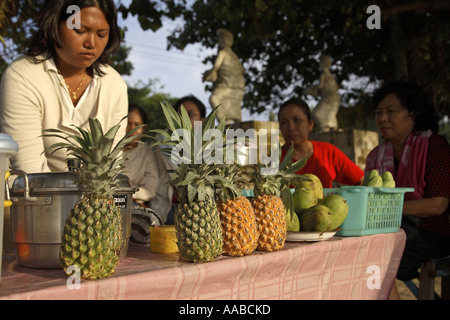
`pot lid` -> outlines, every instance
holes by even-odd
[[[79,177],[77,172],[49,172],[45,173],[35,173],[26,175],[28,182],[30,192],[51,192],[58,191],[79,192],[80,190],[78,185]],[[25,190],[25,175],[18,175],[11,188],[11,193],[23,193]],[[121,174],[118,178],[118,184],[113,190],[119,190],[131,188],[129,178],[125,175]]]
[[[4,133],[0,133],[0,153],[16,153],[18,150],[18,144],[8,135]]]

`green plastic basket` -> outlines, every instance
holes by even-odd
[[[336,234],[338,236],[357,236],[370,235],[384,233],[397,232],[401,226],[404,194],[415,190],[412,188],[388,188],[376,187],[354,186],[343,186],[338,188],[324,189],[324,196],[332,194],[337,194],[343,197],[347,200],[349,207],[349,212],[347,217]]]

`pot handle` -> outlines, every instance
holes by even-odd
[[[21,176],[24,180],[24,201],[29,201],[33,202],[38,201],[38,198],[36,197],[31,197],[29,194],[30,190],[29,186],[29,182],[27,174],[24,171],[20,170],[10,170],[10,175],[14,175]],[[8,183],[6,183],[7,189],[6,187],[7,193],[6,199],[9,200],[10,200],[9,192],[9,188]]]
[[[12,205],[12,201],[10,199],[9,190],[9,186],[7,181],[10,175],[10,172],[8,171],[6,171],[5,176],[5,194],[4,207],[10,207]]]

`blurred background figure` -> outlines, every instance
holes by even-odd
[[[139,206],[153,209],[163,220],[165,224],[172,206],[171,202],[173,194],[172,188],[169,184],[169,174],[167,170],[166,162],[160,152],[152,150],[149,145],[138,139],[126,146],[125,150],[127,159],[125,163],[126,168],[124,172],[129,178],[130,182],[133,187],[138,187],[139,189],[133,196],[133,202],[140,205]],[[127,131],[128,132],[140,125],[145,125],[132,133],[136,135],[144,132],[148,123],[145,111],[139,105],[131,104],[129,108]]]
[[[194,121],[204,121],[206,117],[206,108],[203,102],[196,97],[192,95],[188,95],[181,98],[176,102],[174,106],[175,110],[179,113],[182,104],[188,114],[193,126],[194,126]]]

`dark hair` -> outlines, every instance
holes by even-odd
[[[194,103],[197,107],[197,108],[201,115],[201,118],[205,118],[206,116],[206,108],[204,104],[198,98],[193,95],[188,95],[181,98],[175,103],[174,107],[177,112],[180,112],[180,108],[183,103],[187,101],[190,101]]]
[[[130,105],[129,103],[128,113],[134,112],[136,111],[140,116],[142,120],[143,124],[148,125],[148,117],[146,113],[143,108],[136,104],[131,103]]]
[[[114,53],[120,47],[121,37],[120,30],[117,24],[117,10],[113,0],[46,0],[44,7],[42,9],[36,22],[38,29],[29,42],[26,54],[36,59],[38,55],[45,53],[48,55],[43,59],[46,60],[55,56],[54,46],[62,47],[58,32],[58,27],[61,21],[66,21],[73,13],[68,7],[74,5],[82,9],[88,7],[97,7],[103,12],[110,27],[109,37],[108,42],[102,54],[88,70],[92,72],[93,69],[99,75],[103,74],[100,69],[100,64],[108,64],[110,55]]]
[[[402,106],[404,106],[407,110],[413,114],[415,124],[414,129],[421,131],[430,130],[434,133],[439,132],[439,117],[433,105],[422,88],[418,85],[410,82],[402,81],[394,81],[384,85],[374,93],[373,100],[374,108],[376,108],[381,101],[389,94],[395,94],[399,100]]]
[[[282,109],[288,105],[295,105],[299,107],[304,112],[308,119],[309,120],[313,119],[312,118],[310,109],[307,103],[303,100],[299,98],[291,98],[284,102],[283,103],[280,107],[278,113],[278,121],[280,118],[280,116]]]

